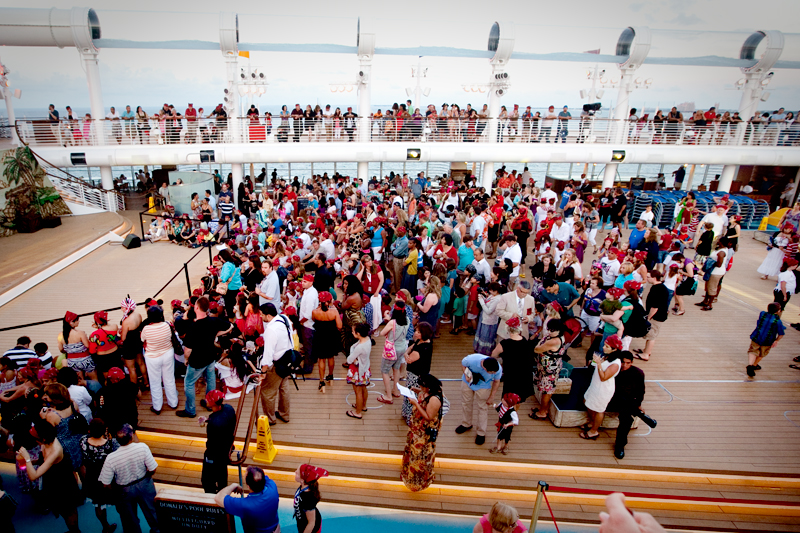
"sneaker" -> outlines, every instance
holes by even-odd
[[[181,410],[176,412],[176,416],[183,418],[195,418],[197,414],[190,413],[185,410]]]
[[[475,439],[475,444],[478,445],[483,445],[485,442],[485,436],[477,435]]]
[[[750,365],[749,364],[746,368],[747,375],[750,377],[755,377],[755,367]]]
[[[759,365],[755,365],[752,367],[756,370],[760,370],[763,368]]]
[[[159,415],[161,414],[161,410],[157,410],[153,407],[151,405],[150,410],[150,411],[157,415]]]
[[[615,450],[614,455],[617,459],[623,459],[625,455],[624,450]]]
[[[454,430],[458,434],[462,434],[472,429],[472,426],[468,426],[460,425]]]

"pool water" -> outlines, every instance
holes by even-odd
[[[424,512],[411,512],[380,508],[322,502],[319,506],[323,519],[323,533],[377,532],[384,533],[409,533],[418,527],[426,533],[470,533],[477,521],[477,517],[447,515]],[[19,504],[12,521],[18,533],[62,532],[66,528],[63,520],[52,515],[40,515],[33,512],[31,498],[19,492],[13,463],[0,464],[0,475],[2,486]],[[85,533],[101,533],[102,529],[90,503],[86,503],[78,509],[80,530]],[[293,517],[292,499],[280,498],[279,515],[282,533],[294,533],[297,525]],[[561,533],[587,533],[597,531],[597,527],[558,523]],[[108,506],[108,522],[118,524],[117,533],[122,533],[119,516],[113,506]],[[556,531],[552,521],[540,520],[536,532],[552,533]],[[143,532],[148,532],[147,523],[140,511],[140,521]],[[237,520],[237,532],[242,533],[241,523]]]

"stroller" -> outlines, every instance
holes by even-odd
[[[587,324],[579,318],[574,317],[570,317],[564,320],[564,330],[563,334],[565,342],[562,348],[562,361],[569,361],[570,357],[567,355],[567,351],[572,345],[576,339],[581,340],[581,333],[587,328]]]

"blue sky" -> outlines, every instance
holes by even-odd
[[[624,26],[648,25],[653,31],[652,57],[737,56],[743,40],[755,30],[777,29],[787,33],[784,60],[800,61],[800,34],[795,34],[800,2],[761,0],[756,9],[741,0],[571,1],[552,2],[510,1],[407,1],[396,3],[368,1],[302,1],[286,2],[136,1],[105,0],[82,3],[98,11],[104,38],[140,40],[198,39],[212,41],[218,40],[218,13],[221,7],[239,13],[241,42],[254,42],[355,44],[356,17],[374,19],[378,47],[447,46],[484,50],[492,22],[510,20],[516,24],[516,51],[537,53],[578,52],[599,48],[603,54],[613,54],[616,41]],[[182,109],[189,100],[208,109],[221,100],[225,71],[220,51],[103,49],[100,54],[104,106],[141,105],[153,112],[165,101]],[[252,52],[251,64],[267,71],[270,85],[266,94],[254,102],[263,108],[288,104],[357,105],[357,93],[331,94],[328,84],[354,80],[358,67],[356,55]],[[0,59],[12,71],[11,85],[22,90],[22,100],[14,100],[14,106],[29,115],[53,102],[57,107],[88,108],[85,75],[76,49],[2,47]],[[637,107],[667,107],[689,100],[703,109],[718,103],[722,108],[737,108],[740,95],[732,86],[742,75],[737,67],[672,67],[644,65],[637,75],[654,80],[650,89],[634,91],[630,103]],[[586,63],[512,60],[507,69],[513,83],[503,104],[539,107],[582,104],[578,90],[591,87],[585,72],[594,65],[588,55]],[[424,58],[431,94],[424,102],[483,105],[487,96],[462,92],[463,83],[486,83],[491,72],[485,59]],[[405,87],[412,87],[411,68],[417,57],[377,56],[373,63],[372,103],[376,106],[406,101]],[[793,110],[800,107],[800,70],[777,69],[770,86],[771,99],[760,108],[767,111],[782,106]],[[7,7],[70,8],[71,2],[31,0],[6,0]],[[602,102],[606,109],[616,101],[616,89],[606,89]],[[604,64],[610,78],[619,77],[614,64]]]

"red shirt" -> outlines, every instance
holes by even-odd
[[[711,121],[715,120],[716,116],[716,113],[713,111],[708,111],[704,113],[704,117],[707,121]]]
[[[445,252],[443,257],[436,259],[436,263],[446,265],[447,258],[452,258],[458,265],[458,256],[456,248],[453,246],[451,246],[449,251]],[[443,247],[440,242],[436,247],[434,251],[434,258],[438,251],[444,251]]]
[[[196,121],[197,117],[197,111],[195,108],[191,107],[186,109],[184,115],[187,121]]]

